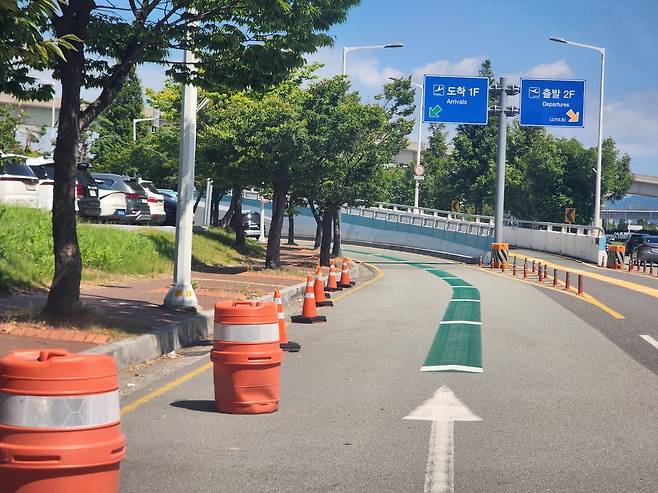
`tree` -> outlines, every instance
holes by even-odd
[[[96,134],[89,151],[93,154],[93,165],[98,170],[120,172],[125,171],[117,169],[117,161],[122,162],[121,155],[126,155],[126,148],[132,141],[132,135],[133,119],[141,118],[143,110],[143,100],[141,84],[134,67],[129,73],[123,87],[114,100],[98,118],[89,129]],[[146,132],[140,132],[140,136],[144,136]]]
[[[6,105],[0,105],[0,150],[6,153],[17,153],[21,152],[20,143],[16,140],[16,136],[19,120]]]
[[[303,53],[331,44],[331,39],[325,32],[332,24],[344,20],[347,11],[358,0],[300,0],[296,1],[244,0],[233,2],[199,0],[192,3],[157,0],[149,2],[128,2],[127,6],[83,0],[70,0],[59,4],[58,10],[50,10],[32,20],[37,33],[53,32],[57,39],[66,40],[69,46],[60,46],[63,55],[50,63],[62,85],[62,93],[58,135],[54,154],[55,174],[53,209],[53,230],[55,269],[46,309],[50,315],[71,316],[79,307],[81,260],[77,237],[75,215],[75,164],[80,136],[116,98],[133,67],[144,62],[165,62],[171,50],[192,49],[198,57],[200,70],[193,72],[186,64],[173,64],[169,70],[178,82],[192,79],[199,85],[261,88],[282,80],[290,69],[303,65]],[[28,51],[0,59],[1,75],[10,74],[10,92],[21,96],[28,68],[43,68],[44,60],[34,60]],[[82,86],[101,89],[99,96],[85,107],[81,106],[80,91]],[[16,39],[15,31],[2,37],[3,45]]]
[[[411,87],[408,79],[405,84],[398,81],[386,85],[381,104],[362,104],[357,92],[349,92],[349,84],[342,76],[312,84],[308,91],[310,95],[305,102],[304,114],[308,122],[309,146],[312,151],[307,160],[315,163],[315,169],[324,169],[324,174],[307,192],[307,196],[321,216],[322,232],[320,259],[322,265],[329,265],[332,220],[342,205],[368,204],[378,199],[385,191],[386,184],[384,164],[392,161],[394,156],[406,145],[406,137],[414,124],[403,116],[414,111],[406,104]]]

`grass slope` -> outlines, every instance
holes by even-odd
[[[132,230],[78,223],[78,235],[83,263],[83,279],[90,280],[115,275],[148,276],[171,271],[174,254],[175,234],[153,228]],[[22,288],[46,288],[50,283],[54,270],[51,219],[51,213],[42,210],[0,205],[0,290],[5,292]],[[194,234],[193,243],[193,266],[213,266],[243,263],[246,255],[250,257],[263,257],[263,248],[255,242],[249,242],[246,251],[240,252],[235,249],[234,235],[219,229],[213,229],[206,233]]]

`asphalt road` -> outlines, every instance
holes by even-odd
[[[269,415],[241,416],[214,412],[212,371],[202,369],[208,360],[203,348],[195,348],[186,365],[179,360],[168,374],[155,364],[138,372],[155,372],[123,399],[122,405],[136,404],[123,418],[123,428],[128,438],[127,456],[122,465],[121,492],[370,491],[423,492],[431,422],[402,420],[444,384],[483,421],[454,424],[454,491],[654,492],[657,488],[658,399],[657,348],[643,357],[613,338],[598,323],[609,315],[580,300],[473,268],[394,251],[389,255],[432,263],[479,288],[481,298],[483,373],[419,372],[452,293],[448,283],[414,266],[381,261],[381,257],[348,252],[354,257],[373,262],[385,272],[382,278],[321,311],[329,317],[327,324],[289,326],[290,338],[302,344],[302,352],[286,356],[282,369],[282,390],[280,411]],[[177,379],[196,369],[199,373],[177,386]],[[162,393],[148,402],[141,400],[154,388]]]
[[[658,361],[656,348],[639,336],[648,335],[658,342],[658,278],[655,273],[651,276],[634,272],[617,271],[546,253],[527,250],[512,250],[511,254],[516,254],[520,265],[526,255],[548,261],[550,265],[560,265],[559,279],[563,279],[565,268],[582,271],[585,276],[585,291],[606,305],[623,315],[625,319],[615,319],[594,306],[585,304],[577,299],[549,291],[545,294],[569,309],[590,325],[598,330],[637,361],[658,375]],[[575,276],[571,275],[571,282],[575,283]]]

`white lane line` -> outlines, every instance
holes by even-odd
[[[480,303],[480,300],[476,299],[451,299],[450,302],[469,302]]]
[[[446,371],[458,371],[462,372],[483,373],[483,369],[481,367],[477,367],[460,365],[436,365],[434,366],[425,366],[421,367],[420,371],[423,372]]]
[[[649,335],[640,335],[640,337],[650,344],[655,348],[658,349],[658,341],[651,336]]]
[[[477,289],[476,287],[468,285],[458,285],[456,286],[450,286],[453,288],[464,288]]]
[[[483,323],[480,321],[476,321],[456,320],[450,320],[448,321],[442,321],[441,320],[440,325],[451,324],[463,324],[476,325],[480,325]]]

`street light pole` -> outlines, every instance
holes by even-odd
[[[346,59],[347,53],[354,51],[374,49],[380,49],[401,48],[405,46],[401,43],[388,43],[390,44],[376,45],[356,46],[348,47],[344,46],[342,52],[342,75],[345,76],[347,75],[346,66]],[[336,225],[340,231],[341,217],[341,206],[338,210],[335,217]],[[338,240],[338,252],[336,252],[336,248],[334,248],[334,254],[340,255],[340,240]],[[336,247],[336,244],[333,246]]]
[[[178,193],[175,246],[176,253],[174,265],[174,277],[173,282],[164,300],[164,305],[168,307],[194,310],[198,306],[198,301],[192,285],[191,274],[192,241],[193,233],[194,173],[195,160],[196,132],[197,87],[191,83],[184,84],[181,105],[182,120],[181,125],[181,136],[179,152]],[[184,62],[191,67],[195,66],[196,58],[192,50],[188,48],[184,52]]]
[[[593,226],[597,228],[601,228],[601,192],[602,170],[603,113],[604,91],[605,55],[605,48],[571,41],[562,38],[550,36],[549,40],[556,42],[593,50],[598,52],[601,56],[600,73],[599,115],[598,128],[597,162],[596,173],[595,196],[595,209],[594,213]]]

